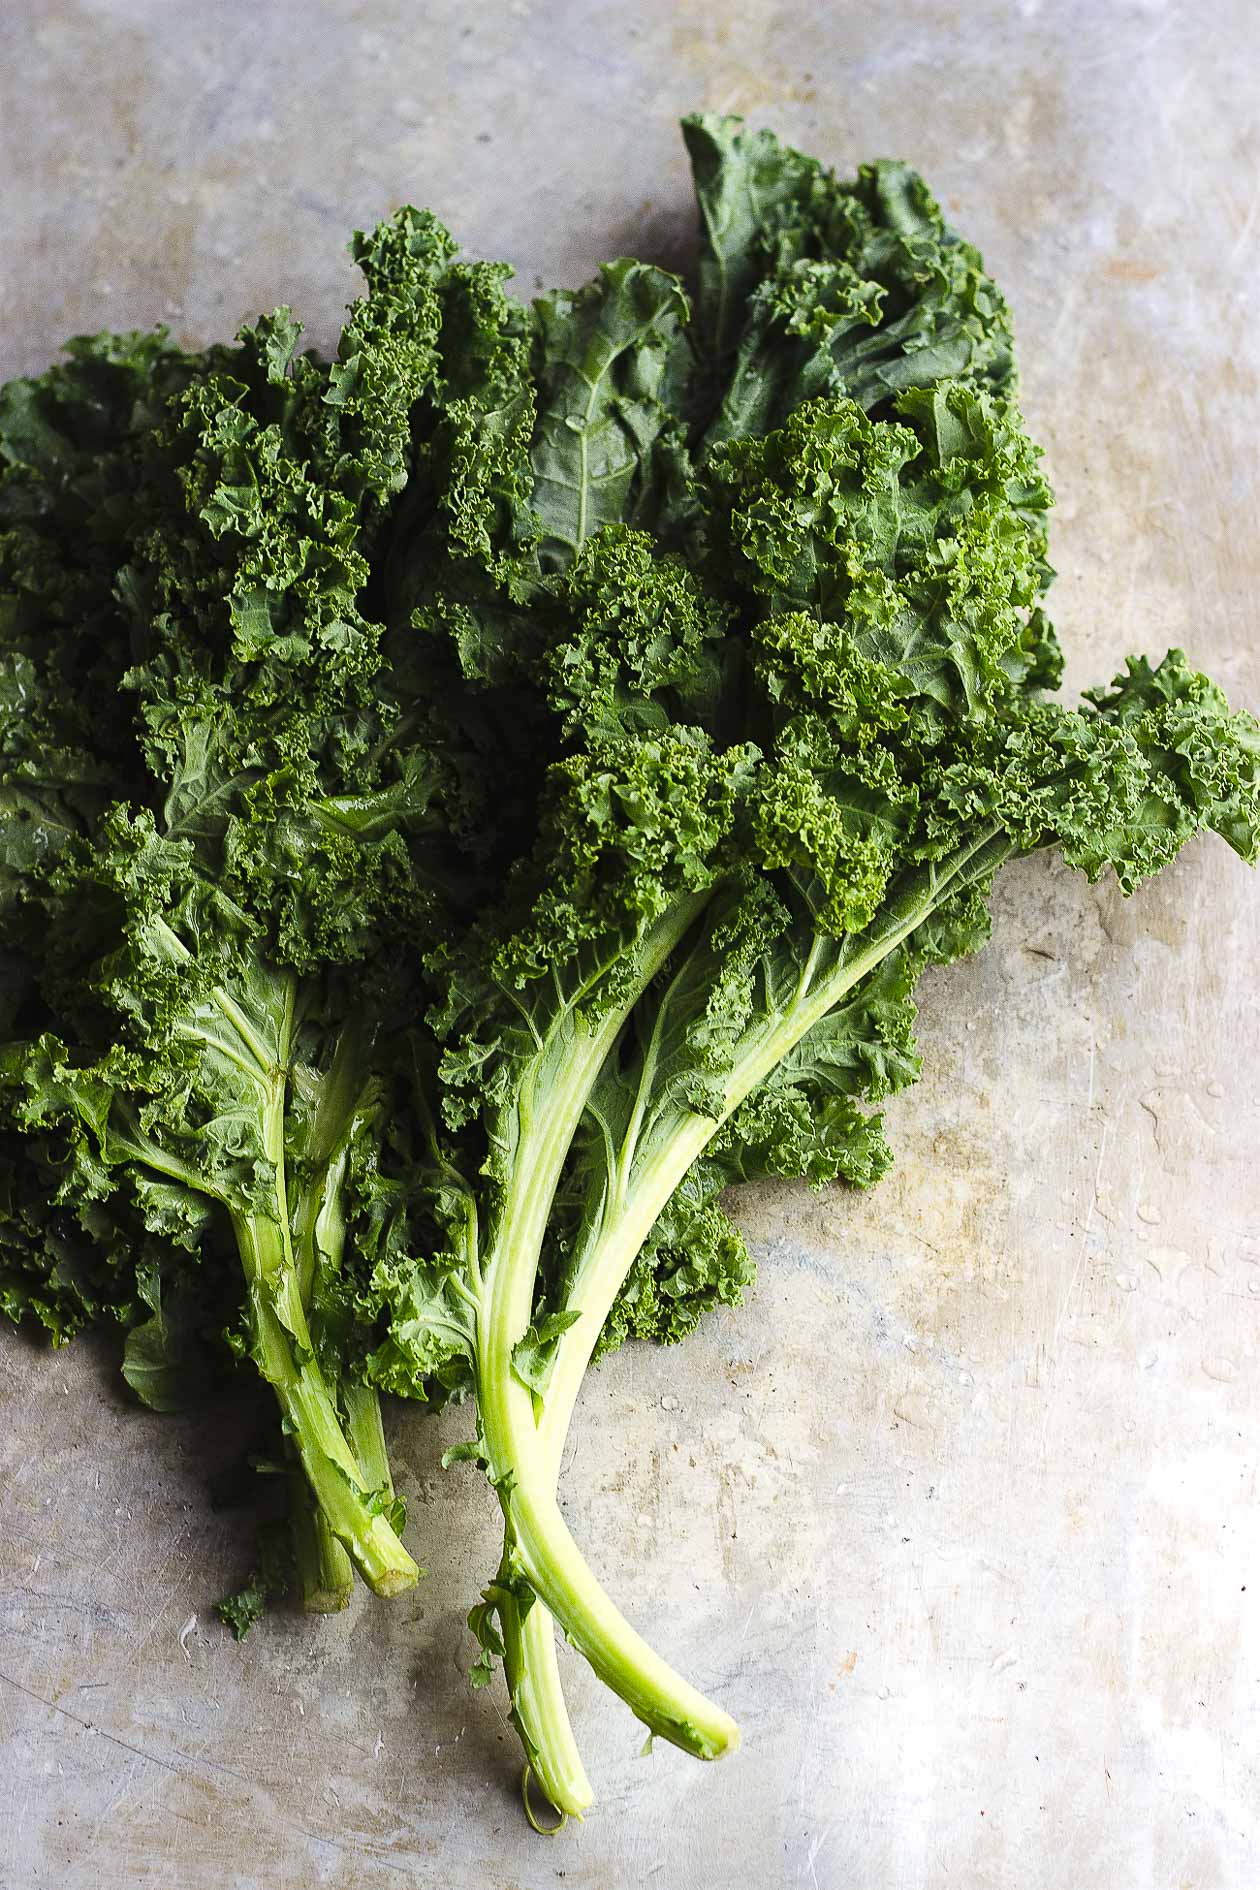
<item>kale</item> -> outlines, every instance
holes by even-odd
[[[869,1187],[892,1163],[879,1106],[915,1080],[918,979],[984,945],[992,883],[1008,860],[1047,849],[1128,892],[1209,829],[1250,862],[1260,847],[1260,727],[1174,650],[1070,706],[1052,698],[1063,664],[1046,609],[1050,492],[1020,412],[1007,304],[912,170],[886,162],[850,180],[730,118],[685,123],[702,225],[697,285],[624,258],[583,289],[515,302],[502,265],[464,261],[433,216],[406,208],[352,246],[367,281],[330,363],[304,351],[287,309],[196,355],[157,335],[81,339],[62,366],[0,392],[0,1305],[63,1339],[106,1318],[126,1327],[125,1379],[159,1410],[255,1369],[276,1393],[291,1528],[222,1615],[239,1635],[287,1582],[313,1611],[345,1605],[353,1566],[383,1595],[416,1580],[384,1445],[379,1396],[474,1401],[476,1435],[459,1453],[483,1467],[503,1512],[502,1560],[471,1615],[480,1681],[502,1660],[530,1778],[565,1815],[592,1802],[559,1684],[555,1625],[650,1730],[705,1758],[737,1744],[735,1723],[657,1657],[604,1593],[561,1517],[558,1476],[577,1393],[590,1363],[630,1337],[680,1341],[713,1305],[737,1303],[753,1271],[725,1190],[762,1175]]]

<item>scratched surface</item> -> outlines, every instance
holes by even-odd
[[[681,1354],[624,1353],[587,1387],[567,1489],[572,1522],[633,1618],[743,1721],[743,1752],[713,1769],[658,1748],[569,1661],[573,1710],[602,1802],[583,1828],[548,1845],[523,1827],[501,1697],[469,1694],[463,1613],[497,1557],[488,1494],[437,1461],[462,1424],[394,1414],[393,1446],[427,1578],[414,1598],[320,1624],[280,1617],[236,1648],[207,1607],[244,1570],[245,1535],[207,1510],[204,1487],[244,1420],[160,1421],[123,1403],[107,1346],[57,1356],[3,1337],[0,1569],[1,1890],[366,1890],[406,1884],[465,1890],[725,1890],[784,1885],[826,1890],[1254,1890],[1260,1843],[1260,1370],[1260,1028],[1256,992],[1260,888],[1219,844],[1202,844],[1131,904],[1040,862],[1008,872],[988,953],[930,984],[922,1016],[925,1080],[890,1112],[900,1165],[871,1198],[763,1188],[738,1204],[762,1270],[751,1306],[714,1320]],[[1058,616],[1082,684],[1134,647],[1182,641],[1241,698],[1260,705],[1256,290],[1260,235],[1260,19],[1253,1],[792,7],[669,0],[614,5],[248,0],[10,0],[1,84],[0,373],[39,367],[67,332],[165,319],[189,340],[228,335],[242,315],[290,298],[325,342],[352,287],[344,235],[407,197],[434,205],[474,252],[513,258],[525,293],[624,249],[681,261],[691,230],[676,115],[698,104],[746,111],[842,164],[885,151],[920,162],[1010,292],[1020,324],[1027,407],[1060,491]]]

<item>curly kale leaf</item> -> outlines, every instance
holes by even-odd
[[[662,501],[672,437],[676,446],[680,435],[676,408],[661,396],[671,396],[671,367],[689,305],[679,280],[658,268],[625,259],[604,266],[597,282],[578,292],[554,291],[537,303],[536,379],[538,386],[538,421],[532,451],[535,480],[532,504],[541,524],[540,555],[544,568],[564,567],[601,525],[625,520],[651,522]]]
[[[835,701],[825,666],[820,668],[808,620],[836,624],[858,655],[897,672],[932,717],[984,715],[1016,691],[1042,688],[1057,677],[1057,657],[1039,603],[1049,579],[1045,521],[1052,499],[1017,413],[955,381],[900,397],[896,420],[873,421],[851,400],[831,399],[806,402],[774,433],[729,442],[712,453],[703,472],[712,559],[759,600],[766,614],[800,613],[805,649],[789,669],[790,648],[779,651],[779,671],[766,670],[779,697]]]
[[[976,251],[948,227],[922,178],[906,165],[887,161],[861,167],[852,183],[842,183],[820,163],[779,143],[769,132],[746,132],[738,119],[701,113],[683,121],[700,208],[699,320],[711,357],[718,407],[707,432],[708,443],[770,431],[803,399],[844,393],[867,410],[884,406],[901,392],[952,378],[999,393],[1014,391],[1014,367],[1009,312]]]

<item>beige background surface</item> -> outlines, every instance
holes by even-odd
[[[233,1424],[155,1420],[123,1403],[106,1346],[57,1356],[0,1335],[0,1697],[2,1890],[366,1890],[406,1884],[465,1890],[741,1890],[778,1885],[823,1890],[1249,1890],[1260,1880],[1260,1376],[1259,885],[1219,844],[1202,844],[1131,904],[1041,862],[1008,872],[988,953],[930,983],[921,1017],[926,1078],[890,1111],[900,1165],[871,1198],[766,1188],[738,1203],[762,1269],[755,1297],[674,1354],[627,1351],[587,1387],[567,1486],[573,1525],[633,1617],[743,1721],[744,1751],[712,1769],[658,1747],[570,1661],[573,1711],[601,1801],[584,1827],[548,1844],[523,1827],[501,1697],[469,1694],[463,1613],[497,1556],[490,1495],[437,1459],[466,1423],[397,1412],[392,1433],[416,1551],[432,1572],[414,1598],[318,1624],[281,1616],[235,1648],[208,1611],[248,1555],[241,1527],[207,1512],[204,1476],[231,1451]],[[1180,643],[1258,707],[1257,288],[1260,243],[1260,17],[1254,1],[917,4],[492,4],[9,0],[0,83],[0,372],[37,369],[71,330],[165,321],[198,342],[287,297],[326,343],[353,288],[345,235],[407,198],[434,206],[474,252],[513,258],[524,294],[625,249],[681,261],[692,226],[676,116],[697,104],[744,111],[842,166],[881,152],[916,160],[1006,287],[1017,311],[1028,409],[1060,492],[1057,612],[1079,684],[1105,675],[1126,649]]]

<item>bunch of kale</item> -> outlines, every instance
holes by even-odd
[[[993,875],[1008,858],[1051,845],[1092,878],[1111,867],[1126,892],[1208,827],[1250,861],[1260,845],[1260,728],[1173,651],[1069,708],[1050,700],[1061,659],[1043,610],[1049,494],[1017,408],[1007,306],[912,171],[883,162],[848,182],[731,119],[686,122],[703,226],[696,301],[663,269],[620,260],[584,290],[515,303],[501,266],[463,263],[431,217],[405,210],[354,247],[368,283],[330,364],[301,353],[285,311],[200,356],[137,335],[76,342],[67,364],[0,394],[0,1297],[62,1339],[104,1317],[126,1326],[125,1376],[156,1407],[253,1364],[277,1393],[296,1568],[309,1607],[344,1601],[352,1565],[383,1595],[415,1580],[382,1441],[378,1394],[476,1400],[473,1442],[503,1511],[504,1555],[470,1620],[482,1644],[476,1679],[502,1659],[530,1777],[563,1814],[592,1801],[561,1694],[554,1624],[653,1732],[709,1758],[736,1742],[736,1727],[650,1650],[602,1590],[561,1519],[556,1482],[577,1392],[590,1361],[628,1336],[680,1339],[712,1303],[739,1299],[752,1268],[720,1200],[729,1183],[766,1174],[869,1185],[891,1161],[873,1103],[913,1080],[916,979],[983,943]]]

